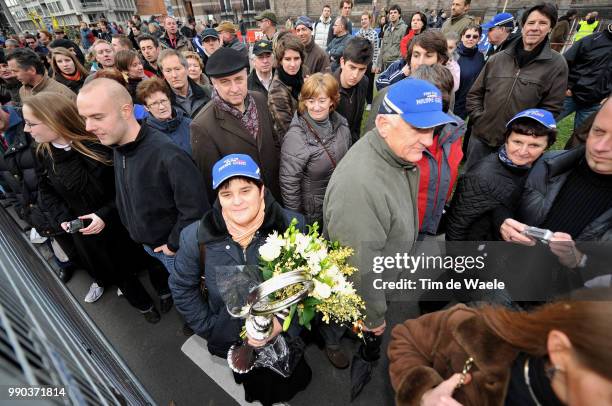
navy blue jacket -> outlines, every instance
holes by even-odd
[[[239,335],[244,323],[243,319],[233,318],[226,309],[226,302],[222,296],[222,288],[219,283],[225,284],[238,273],[238,267],[246,265],[254,266],[254,275],[261,275],[257,267],[259,263],[259,247],[264,244],[267,236],[274,231],[285,232],[294,216],[302,227],[305,221],[302,215],[283,209],[274,199],[270,193],[266,191],[265,200],[265,216],[263,224],[256,233],[252,241],[244,251],[231,237],[227,230],[218,200],[212,209],[206,213],[202,219],[185,227],[181,233],[180,247],[175,260],[175,271],[169,276],[169,284],[176,308],[183,316],[192,329],[207,340],[210,353],[225,358],[231,345],[239,340]],[[207,302],[203,299],[200,289],[200,279],[201,275],[199,246],[201,242],[205,247],[205,281],[208,294]]]
[[[377,90],[379,91],[384,88],[402,80],[407,77],[402,71],[403,68],[406,64],[406,60],[402,58],[397,60],[390,64],[386,70],[379,75],[375,82]]]
[[[457,62],[460,67],[460,83],[459,88],[455,94],[455,102],[453,110],[454,114],[465,120],[467,118],[466,99],[468,93],[483,67],[485,63],[484,55],[479,51],[477,46],[471,49],[467,48],[461,43],[458,43],[457,51],[460,56]]]

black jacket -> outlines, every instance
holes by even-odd
[[[85,146],[108,159],[109,163],[105,164],[85,156],[74,149],[68,151],[51,146],[51,155],[45,152],[42,157],[42,165],[45,171],[39,179],[39,200],[42,207],[49,212],[54,222],[58,224],[73,220],[82,215],[94,213],[108,223],[114,211],[114,189],[113,170],[110,160],[111,150],[97,143],[84,142]]]
[[[4,108],[10,112],[9,127],[5,133],[5,140],[9,143],[8,148],[0,157],[0,183],[8,194],[15,198],[15,208],[19,216],[29,224],[36,228],[41,235],[51,235],[60,231],[58,225],[52,223],[48,215],[43,211],[38,203],[38,178],[41,168],[36,158],[36,145],[29,134],[23,131],[24,123],[19,109]]]
[[[459,179],[450,208],[447,220],[446,241],[490,241],[499,240],[499,227],[505,218],[510,217],[518,205],[528,173],[528,169],[514,168],[503,164],[496,153],[489,155],[474,165]]]
[[[176,307],[190,327],[198,334],[207,339],[209,353],[225,358],[231,345],[238,340],[244,320],[231,317],[226,308],[225,293],[231,285],[238,286],[233,278],[238,270],[238,266],[251,265],[255,271],[252,275],[256,277],[262,273],[258,270],[259,259],[258,248],[264,244],[267,236],[274,231],[282,234],[295,216],[301,229],[304,223],[302,215],[283,209],[274,199],[268,191],[265,196],[265,213],[264,222],[245,251],[231,238],[224,221],[218,200],[202,219],[187,226],[181,233],[180,244],[181,248],[177,254],[175,262],[175,272],[170,275],[169,284]],[[203,300],[200,290],[200,277],[202,273],[200,265],[200,243],[205,247],[205,282],[208,293],[207,300]],[[251,269],[245,269],[244,274]]]
[[[581,146],[568,151],[554,152],[547,153],[532,169],[526,182],[518,213],[518,219],[523,223],[538,227],[545,221],[558,195],[571,172],[585,156],[585,147]],[[584,228],[576,240],[583,241],[612,241],[612,207]]]
[[[257,74],[254,68],[250,73],[248,77],[248,90],[260,92],[261,93],[267,97],[268,95],[268,91],[262,83],[257,75]],[[274,77],[274,71],[273,69],[271,78]]]
[[[19,93],[19,90],[22,85],[16,78],[12,78],[8,80],[0,79],[0,103],[4,105],[5,104],[11,102],[15,105],[20,105],[21,101]]]
[[[362,117],[364,112],[369,80],[365,74],[357,85],[350,89],[346,89],[341,85],[340,76],[342,69],[340,68],[333,73],[334,76],[338,81],[340,93],[340,101],[336,111],[344,117],[345,117],[350,126],[352,144],[358,141],[360,134]]]
[[[588,106],[599,103],[600,101],[609,96],[612,91],[612,33],[606,31],[590,35],[578,41],[563,55],[567,61],[569,69],[568,82],[568,87],[572,92],[573,98],[578,104]]]
[[[187,225],[200,218],[209,207],[201,174],[187,153],[173,143],[170,138],[148,126],[142,126],[135,141],[114,148],[115,177],[116,185],[116,202],[121,220],[129,232],[132,239],[139,243],[155,247],[167,244],[172,251],[176,252],[179,246],[179,236],[182,229]]]

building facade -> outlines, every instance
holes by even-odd
[[[135,0],[17,0],[3,0],[6,6],[16,23],[15,31],[21,32],[28,31],[32,32],[41,29],[53,29],[53,23],[61,27],[76,26],[82,21],[89,23],[95,22],[101,18],[122,23],[128,20],[136,11]]]

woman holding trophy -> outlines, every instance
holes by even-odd
[[[266,347],[275,345],[281,333],[294,353],[290,374],[280,374],[265,366],[266,360],[256,363],[254,368],[245,373],[234,373],[236,382],[244,384],[246,401],[259,401],[265,405],[287,401],[307,386],[311,378],[311,372],[297,344],[300,328],[296,321],[283,333],[283,322],[288,312],[277,312],[272,315],[267,337],[253,336],[248,328],[242,333],[244,320],[233,316],[229,312],[246,304],[249,288],[239,283],[249,279],[251,288],[262,282],[259,270],[259,249],[265,242],[268,235],[274,232],[283,233],[295,217],[300,225],[304,223],[302,216],[284,209],[274,199],[262,183],[259,168],[249,155],[233,154],[220,159],[213,167],[213,189],[218,192],[214,206],[201,220],[186,227],[181,233],[180,246],[176,259],[174,272],[169,281],[176,307],[194,332],[207,340],[209,353],[226,359],[231,346],[243,338],[248,346],[255,348],[256,358],[267,357]]]

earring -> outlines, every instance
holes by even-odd
[[[563,372],[565,371],[561,368],[555,365],[554,365],[551,367],[546,368],[545,372],[549,380],[553,380],[554,377],[557,372],[565,373]]]

